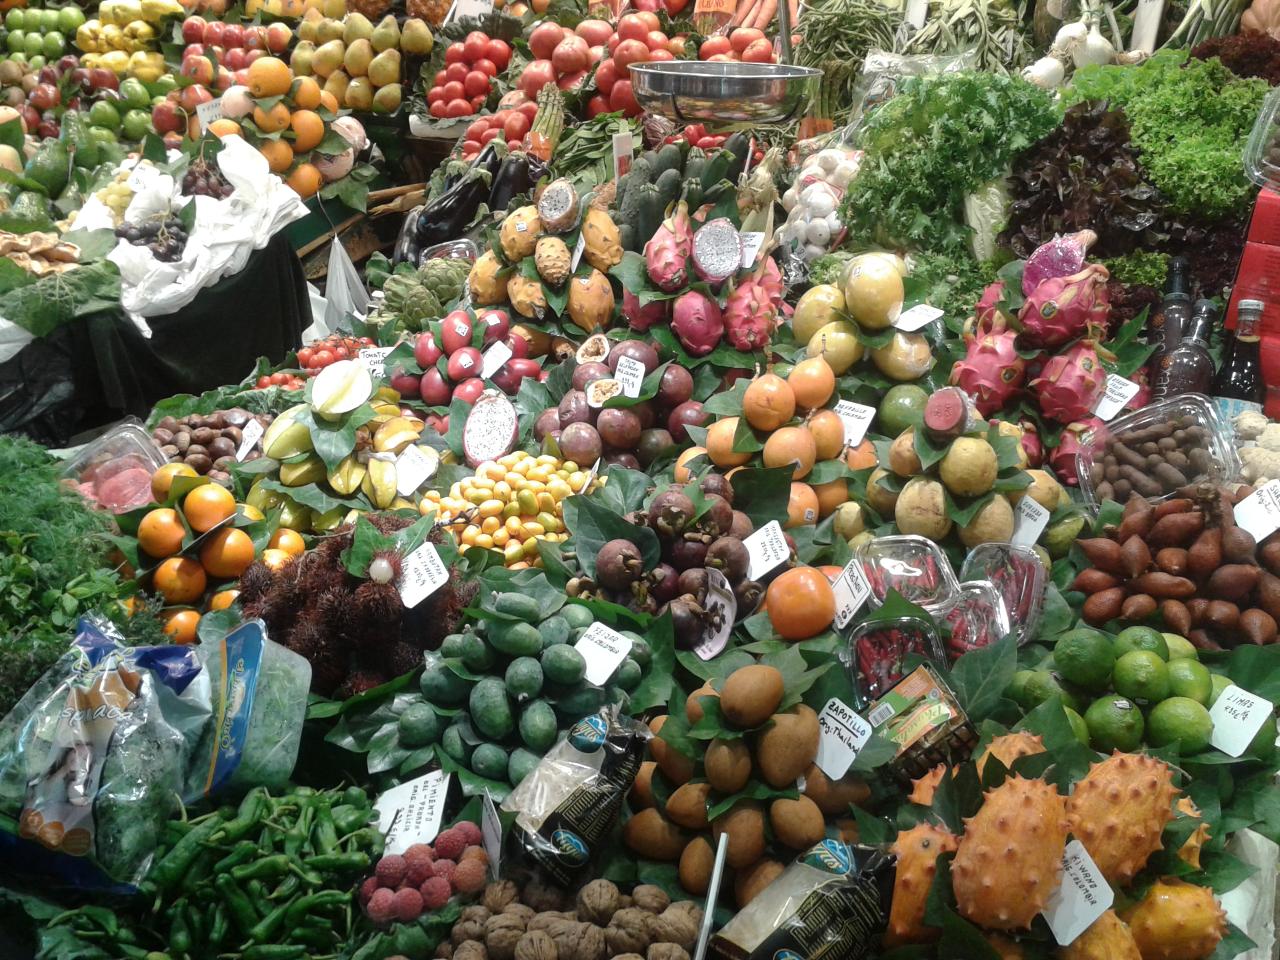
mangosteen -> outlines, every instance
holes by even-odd
[[[704,424],[707,417],[703,410],[703,406],[699,401],[688,400],[675,407],[669,415],[667,425],[669,431],[676,442],[682,442],[688,440],[689,436],[686,430],[686,426],[700,426]]]
[[[620,592],[628,591],[642,574],[643,559],[638,547],[630,541],[619,538],[608,542],[600,548],[596,558],[596,581],[608,589]]]
[[[715,494],[706,495],[706,509],[698,522],[700,529],[712,537],[720,537],[729,533],[733,522],[733,509],[725,498]]]
[[[688,539],[681,537],[671,543],[666,552],[666,558],[677,570],[684,571],[692,568],[704,566],[707,544],[698,539]]]
[[[756,581],[744,579],[734,586],[734,593],[737,603],[737,615],[739,619],[751,614],[756,609],[763,598],[765,591],[764,585]]]
[[[604,463],[611,465],[617,465],[632,470],[641,470],[641,464],[635,455],[628,451],[609,451],[604,456]]]
[[[665,603],[675,598],[681,592],[678,586],[680,575],[670,564],[660,563],[648,576],[651,584],[649,593],[660,603]]]
[[[642,431],[636,451],[637,457],[642,465],[647,467],[660,457],[670,454],[674,449],[674,441],[669,431],[661,428],[650,428]]]
[[[589,423],[591,418],[591,411],[584,391],[575,389],[568,392],[563,396],[557,408],[560,425],[562,429],[574,423]]]
[[[695,507],[691,500],[679,487],[663,491],[655,496],[648,509],[649,524],[660,536],[673,537],[678,536],[695,518]]]
[[[599,434],[591,424],[582,422],[574,422],[563,428],[558,442],[562,456],[566,460],[572,461],[584,468],[590,468],[602,455],[603,446]]]
[[[596,421],[596,429],[604,443],[615,450],[633,450],[638,443],[642,429],[639,417],[628,408],[608,408],[600,411]]]
[[[627,605],[628,609],[639,613],[643,613],[651,615],[656,614],[658,609],[658,602],[651,594],[646,591],[634,596]]]
[[[657,368],[660,363],[656,349],[651,345],[642,341],[633,339],[621,341],[613,346],[609,353],[608,360],[608,365],[612,371],[616,372],[620,359],[625,356],[634,359],[643,365],[646,375]]]
[[[732,520],[728,534],[730,536],[743,540],[754,532],[754,525],[751,519],[742,511],[734,510],[732,516]]]
[[[749,553],[742,540],[731,536],[722,536],[711,544],[706,555],[706,566],[713,569],[719,569],[731,584],[736,584],[746,576],[750,560]]]
[[[721,497],[731,505],[733,501],[733,492],[731,483],[726,477],[718,473],[709,473],[700,479],[700,488],[705,495],[716,495]]]
[[[558,410],[554,408],[548,408],[539,415],[534,426],[534,437],[539,442],[552,434],[559,434],[561,427]]]
[[[681,648],[690,649],[701,640],[707,615],[691,596],[681,596],[671,601],[667,606],[667,610],[672,616],[675,640]]]
[[[597,361],[589,361],[578,365],[574,370],[572,376],[572,386],[573,390],[585,391],[588,384],[594,381],[612,377],[612,371],[605,363]]]
[[[691,399],[694,385],[692,374],[685,368],[675,364],[670,364],[664,371],[660,381],[657,396],[657,400],[669,408],[674,408]]]
[[[700,603],[705,602],[709,579],[706,567],[695,567],[683,571],[679,576],[677,588],[680,595],[689,595],[693,597]]]

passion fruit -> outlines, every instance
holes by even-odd
[[[563,428],[559,440],[559,445],[563,458],[584,466],[594,464],[602,455],[603,445],[600,435],[593,425],[583,422],[572,422]]]
[[[539,415],[534,426],[534,436],[536,441],[541,442],[549,436],[559,436],[561,428],[558,409],[554,408],[548,408]]]
[[[575,358],[578,364],[585,364],[589,362],[604,362],[610,353],[610,344],[608,338],[602,333],[590,335],[577,350],[575,354]]]
[[[620,466],[632,470],[639,470],[641,467],[640,462],[634,454],[628,451],[622,451],[617,450],[608,452],[604,456],[604,464]]]
[[[793,469],[793,480],[803,479],[812,469],[816,460],[816,444],[813,436],[806,427],[784,427],[772,433],[764,445],[763,454],[764,465],[768,468],[787,466]]]
[[[787,423],[794,415],[796,407],[796,395],[786,380],[771,372],[756,377],[748,386],[743,396],[743,414],[752,427],[766,431],[775,430]]]
[[[708,430],[706,440],[708,456],[715,465],[724,469],[744,465],[751,459],[751,452],[734,451],[734,439],[740,422],[738,417],[729,417],[716,421]]]
[[[911,381],[919,379],[933,366],[934,358],[928,340],[921,334],[896,331],[887,346],[870,350],[873,363],[885,376],[898,381]]]
[[[588,385],[594,381],[612,377],[612,372],[606,363],[598,361],[589,361],[577,365],[573,372],[572,379],[572,389],[585,391]]]
[[[600,411],[596,421],[596,429],[604,443],[615,450],[628,451],[636,447],[639,441],[642,429],[639,417],[631,409],[621,408],[607,408]],[[599,386],[603,381],[592,386]]]
[[[585,392],[578,390],[569,390],[562,398],[557,407],[560,425],[562,429],[576,423],[589,423],[591,418],[591,412]],[[578,463],[584,462],[573,458]]]
[[[646,375],[657,368],[660,363],[656,349],[651,345],[642,341],[633,339],[622,341],[616,344],[609,350],[607,362],[611,370],[616,373],[619,361],[624,357],[630,357],[643,365]]]
[[[596,380],[588,384],[584,391],[589,408],[600,409],[611,397],[622,395],[622,385],[618,380],[610,378]]]
[[[650,428],[642,431],[636,450],[637,457],[642,465],[647,467],[658,459],[671,453],[675,447],[674,441],[669,431],[661,428]]]
[[[674,408],[691,399],[694,385],[692,375],[686,368],[672,363],[664,371],[660,381],[657,396],[657,401],[670,408]]]
[[[675,442],[680,443],[690,439],[686,429],[687,426],[700,426],[704,424],[707,418],[702,403],[692,400],[687,400],[676,406],[671,412],[668,418],[667,428]]]

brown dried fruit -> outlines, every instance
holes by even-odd
[[[687,838],[676,825],[665,819],[656,809],[650,808],[638,812],[628,820],[624,828],[624,841],[631,850],[649,859],[664,861],[674,861],[679,857],[685,846]]]
[[[784,694],[784,684],[781,672],[774,667],[762,664],[754,664],[736,669],[725,681],[720,692],[721,713],[729,723],[740,728],[752,729],[766,722],[778,708]]]
[[[1138,577],[1129,584],[1130,588],[1136,591],[1148,594],[1157,599],[1187,599],[1195,595],[1196,589],[1195,583],[1184,577],[1177,577],[1161,572],[1151,572]]]
[[[656,914],[664,911],[670,904],[670,899],[666,892],[657,886],[649,884],[635,886],[631,895],[634,906],[647,912]]]
[[[1093,538],[1076,541],[1078,545],[1086,555],[1093,567],[1116,576],[1123,576],[1125,571],[1122,559],[1120,544],[1112,540],[1104,538]]]
[[[485,946],[477,940],[467,940],[456,944],[452,956],[453,960],[489,960]]]
[[[577,923],[576,913],[570,913],[559,911],[544,911],[534,915],[527,923],[527,930],[542,930],[548,932],[554,937],[558,932],[562,932],[566,924],[572,925]]]
[[[1121,611],[1126,592],[1123,587],[1117,587],[1096,593],[1086,599],[1083,606],[1082,615],[1085,622],[1097,628],[1118,617]]]
[[[1192,626],[1192,619],[1187,606],[1180,601],[1170,599],[1162,601],[1159,606],[1160,613],[1166,627],[1172,632],[1185,637]]]
[[[820,731],[816,713],[806,705],[799,704],[790,710],[773,716],[773,723],[760,734],[756,746],[758,765],[764,780],[776,789],[791,785],[812,763],[817,753]]]
[[[1151,566],[1152,560],[1151,552],[1144,540],[1140,537],[1135,535],[1124,541],[1121,548],[1122,560],[1127,576],[1132,579],[1140,576]]]
[[[730,795],[736,793],[744,787],[751,775],[752,763],[750,752],[743,739],[715,739],[709,745],[704,756],[704,771],[711,786],[720,793]]]
[[[1158,520],[1147,537],[1148,544],[1157,549],[1170,546],[1186,546],[1205,528],[1204,515],[1198,512],[1188,512],[1167,515]]]
[[[1184,576],[1189,570],[1189,553],[1186,549],[1174,547],[1167,547],[1158,551],[1154,559],[1155,565],[1160,571],[1177,576]]]
[[[1188,551],[1188,569],[1191,576],[1197,580],[1204,580],[1222,565],[1222,530],[1216,527],[1202,531]]]
[[[502,911],[509,904],[519,900],[519,889],[512,880],[500,880],[487,884],[482,899],[483,907],[494,913]],[[466,910],[462,916],[466,917]]]
[[[587,884],[579,890],[576,900],[577,913],[581,920],[606,926],[618,908],[620,892],[615,884],[605,879],[596,879]]]
[[[515,948],[515,960],[559,960],[559,953],[556,943],[547,932],[534,930],[523,934]]]
[[[494,911],[481,904],[474,904],[465,908],[460,915],[460,920],[474,920],[485,924]],[[514,883],[510,885],[514,888]]]
[[[654,806],[651,783],[654,772],[658,767],[655,761],[646,760],[642,762],[633,785],[630,795],[632,806],[637,809],[641,809]]]
[[[684,890],[693,895],[703,895],[707,891],[714,866],[715,853],[706,837],[700,835],[691,840],[681,853],[678,868],[679,881]]]
[[[1089,568],[1079,572],[1070,586],[1070,590],[1082,592],[1088,595],[1119,586],[1121,582],[1119,578],[1100,569]]]
[[[451,960],[454,952],[453,944],[448,940],[443,940],[437,945],[434,955],[433,953],[434,960]]]
[[[726,862],[735,869],[747,867],[759,860],[765,848],[764,811],[760,804],[751,800],[740,800],[712,822],[713,837],[718,843],[720,835],[728,833],[729,838]]]
[[[643,953],[650,943],[647,928],[647,920],[651,915],[637,908],[616,911],[605,931],[606,944],[611,954],[630,953]]]
[[[686,950],[691,950],[697,941],[701,916],[700,909],[696,915],[687,909],[674,904],[658,916],[649,915],[645,918],[650,939],[654,943],[667,943],[679,945]]]
[[[502,911],[503,914],[512,915],[521,919],[526,925],[526,930],[528,924],[536,914],[532,908],[522,903],[514,902],[507,905]]]
[[[1137,622],[1145,620],[1150,617],[1156,612],[1157,604],[1154,598],[1146,594],[1135,594],[1125,599],[1121,610],[1120,619],[1131,622]]]
[[[739,909],[743,908],[779,876],[785,869],[785,865],[773,859],[762,859],[751,867],[737,873],[734,884],[735,900]]]
[[[832,782],[817,765],[813,764],[805,773],[805,786],[804,795],[815,802],[823,813],[829,815],[844,814],[848,812],[851,805],[860,805],[870,798],[870,789],[863,778],[857,774],[848,774],[839,781]]]
[[[655,943],[650,946],[646,954],[646,960],[690,960],[690,955],[688,951],[677,944],[665,943]]]
[[[692,776],[695,762],[679,752],[660,738],[659,734],[667,719],[667,715],[661,715],[650,721],[650,729],[655,735],[650,741],[650,751],[665,777],[677,786],[686,783]]]
[[[1215,600],[1208,603],[1199,624],[1215,630],[1233,630],[1239,622],[1240,616],[1240,610],[1235,604],[1224,601]]]
[[[1262,610],[1254,608],[1245,611],[1239,618],[1239,628],[1245,635],[1250,643],[1261,645],[1273,643],[1276,639],[1278,629],[1276,619],[1266,612]]]
[[[1244,564],[1227,564],[1212,573],[1206,585],[1207,592],[1217,598],[1239,603],[1247,599],[1257,584],[1261,572],[1258,567]]]
[[[512,960],[517,943],[526,930],[525,921],[519,916],[501,913],[490,917],[486,924],[484,942],[491,960]]]
[[[532,879],[524,885],[521,898],[524,903],[536,911],[541,912],[562,910],[565,902],[563,891],[553,885],[538,879]]]
[[[569,955],[568,960],[606,960],[608,951],[603,928],[597,925],[589,923],[580,923],[579,928],[579,935],[575,952]]]
[[[805,796],[794,799],[776,799],[770,806],[770,822],[775,838],[785,845],[796,850],[806,850],[824,837],[824,818],[822,812],[812,800]]]
[[[707,809],[712,786],[709,782],[691,783],[680,786],[668,799],[665,810],[667,816],[673,823],[691,830],[703,830],[708,826]]]

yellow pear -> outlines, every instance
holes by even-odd
[[[368,39],[373,35],[374,27],[370,20],[359,12],[348,13],[344,23],[342,36],[345,43],[349,45],[360,39]]]
[[[316,33],[316,42],[323,44],[335,40],[341,40],[343,35],[343,25],[340,21],[326,18],[317,24]]]
[[[374,113],[391,113],[400,107],[402,94],[400,83],[391,83],[379,88],[373,96],[372,109]]]
[[[346,0],[322,0],[322,8],[325,16],[333,19],[340,20],[345,16],[347,11]]]
[[[350,81],[350,79],[346,73],[339,69],[330,74],[324,85],[324,90],[329,92],[340,103],[345,102],[345,93]]]
[[[354,78],[365,76],[374,57],[373,49],[368,39],[357,39],[348,45],[345,52],[343,62],[343,68],[348,75]]]
[[[394,16],[389,14],[376,27],[370,37],[374,50],[378,52],[398,47],[400,43],[401,33]]]
[[[429,55],[433,49],[434,39],[430,28],[423,19],[412,18],[407,20],[401,34],[400,46],[403,52],[413,55],[424,56]]]
[[[367,111],[372,107],[374,97],[374,87],[367,77],[361,76],[353,79],[346,88],[344,104],[352,110]]]
[[[318,23],[323,19],[319,13],[313,9],[308,11],[299,24],[298,29],[298,34],[300,41],[313,43],[316,40]],[[315,17],[310,15],[315,13]]]
[[[377,87],[381,87],[391,84],[398,84],[400,80],[401,64],[400,54],[398,50],[386,50],[374,57],[368,65],[367,74],[372,82]]]
[[[303,39],[297,45],[290,56],[289,65],[295,76],[310,76],[313,71],[313,62],[317,49],[314,43]]]
[[[327,77],[343,66],[344,47],[341,39],[333,39],[323,44],[315,51],[311,61],[311,68],[314,74],[321,77]]]

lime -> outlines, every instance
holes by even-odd
[[[59,10],[57,29],[65,34],[74,34],[77,29],[87,21],[84,12],[74,5],[68,5]]]
[[[909,426],[918,426],[922,421],[924,408],[928,395],[924,389],[914,384],[899,384],[889,389],[882,400],[877,413],[878,424],[881,432],[889,436],[897,436]]]
[[[143,109],[151,106],[151,97],[144,84],[136,78],[131,77],[125,79],[120,85],[120,93],[124,106],[129,109]]]
[[[1167,664],[1155,653],[1147,650],[1135,650],[1118,657],[1114,668],[1113,685],[1116,692],[1131,699],[1152,703],[1160,701],[1169,695],[1170,684]]]
[[[6,47],[11,52],[25,51],[25,32],[21,30],[12,30],[6,37]]]
[[[126,140],[133,141],[140,141],[151,130],[151,119],[149,111],[138,109],[133,109],[126,112],[122,121],[122,133]]]
[[[59,57],[65,52],[66,46],[65,37],[60,33],[55,31],[45,34],[43,38],[43,53],[47,58],[52,59]]]
[[[1025,695],[1025,690],[1028,679],[1032,676],[1033,670],[1017,670],[1004,694],[1017,703],[1022,706]]]
[[[1197,753],[1208,747],[1213,730],[1213,724],[1208,711],[1201,703],[1187,697],[1174,696],[1156,705],[1150,712],[1147,730],[1149,743],[1157,747],[1176,742],[1183,756]]]
[[[4,20],[4,26],[10,31],[20,31],[24,29],[24,23],[25,17],[24,10],[19,8],[14,8],[7,11]]]
[[[1144,724],[1141,712],[1133,702],[1122,697],[1102,697],[1091,704],[1085,714],[1084,719],[1093,745],[1100,750],[1108,753],[1114,750],[1131,751],[1138,747],[1142,739]]]
[[[1170,661],[1177,659],[1198,659],[1198,651],[1190,641],[1179,635],[1166,632],[1162,634],[1168,647]]]
[[[1090,741],[1090,736],[1088,727],[1084,719],[1079,713],[1072,709],[1068,708],[1064,708],[1070,725],[1073,732],[1080,741],[1087,746]]]
[[[1181,658],[1172,660],[1167,667],[1170,694],[1174,696],[1186,697],[1207,705],[1212,692],[1212,679],[1209,670],[1197,660]]]
[[[1268,718],[1253,739],[1247,749],[1248,753],[1264,761],[1268,761],[1275,755],[1277,732],[1275,718]]]
[[[1028,678],[1023,689],[1023,706],[1027,711],[1032,709],[1054,696],[1059,697],[1065,706],[1075,709],[1079,707],[1079,698],[1064,685],[1060,676],[1045,670],[1032,671],[1032,676]]]
[[[1054,648],[1053,657],[1057,670],[1064,680],[1093,691],[1107,690],[1115,660],[1113,645],[1109,635],[1087,627],[1068,631],[1059,637]]]
[[[25,36],[23,46],[24,50],[29,57],[43,55],[44,51],[44,38],[41,33],[28,31]]]
[[[94,103],[88,111],[88,118],[91,125],[114,130],[120,127],[121,121],[120,113],[111,102],[103,100]]]
[[[1153,628],[1142,626],[1133,626],[1124,629],[1117,636],[1115,642],[1115,653],[1118,658],[1131,651],[1145,650],[1156,653],[1160,659],[1167,662],[1170,658],[1168,644],[1163,635]]]
[[[1230,677],[1215,673],[1211,675],[1211,692],[1206,706],[1211,707],[1231,683]]]

